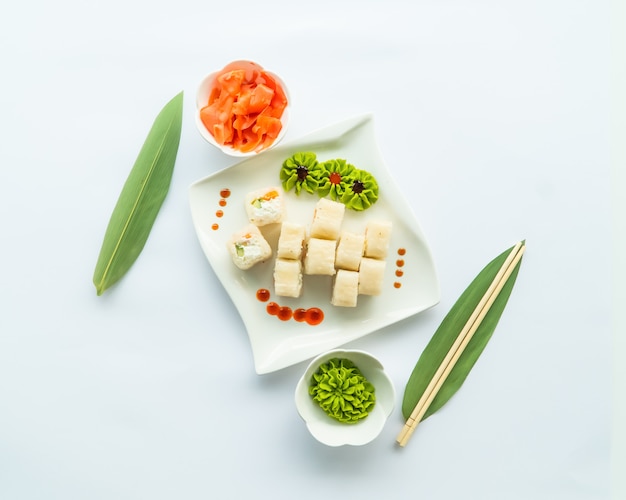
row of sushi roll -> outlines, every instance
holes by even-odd
[[[381,294],[392,227],[390,221],[369,221],[361,234],[341,229],[345,212],[345,205],[322,197],[315,206],[308,233],[304,224],[284,220],[284,205],[280,190],[273,187],[251,193],[246,198],[246,208],[250,224],[241,231],[235,234],[228,244],[235,265],[242,269],[248,269],[259,262],[265,261],[272,256],[272,249],[257,227],[280,222],[281,228],[277,246],[273,277],[275,293],[280,296],[297,298],[301,296],[303,285],[303,275],[327,275],[333,277],[331,305],[345,307],[356,307],[358,295],[377,295]]]

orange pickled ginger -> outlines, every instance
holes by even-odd
[[[281,119],[288,102],[285,91],[272,75],[268,73],[258,64],[248,61],[236,61],[228,65],[217,74],[210,89],[208,102],[200,111],[200,119],[219,145],[231,147],[240,152],[258,152],[270,146],[276,139],[282,129]]]

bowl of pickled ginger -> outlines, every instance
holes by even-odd
[[[238,60],[228,64],[220,70],[211,73],[202,80],[196,95],[196,125],[202,137],[208,142],[230,156],[244,157],[252,156],[267,150],[280,142],[286,131],[289,120],[290,97],[282,79],[275,74],[266,70],[260,64],[246,60]]]

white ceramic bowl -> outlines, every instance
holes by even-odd
[[[297,385],[295,392],[295,400],[297,411],[305,422],[310,432],[318,441],[329,446],[353,445],[357,446],[369,443],[379,435],[394,407],[395,399],[395,390],[392,382],[385,372],[382,364],[372,355],[364,351],[335,349],[327,352],[315,358],[309,365]],[[312,375],[318,370],[319,366],[333,358],[341,358],[348,359],[356,365],[364,376],[375,387],[376,404],[370,414],[360,422],[355,424],[344,424],[327,415],[308,393]]]
[[[195,119],[198,130],[203,138],[208,142],[226,154],[235,157],[250,157],[270,149],[279,143],[286,133],[288,126],[290,117],[291,99],[289,92],[283,80],[275,74],[269,71],[265,70],[282,88],[287,98],[287,105],[283,112],[281,119],[282,127],[278,136],[270,146],[259,151],[243,152],[237,150],[229,146],[218,144],[213,136],[204,125],[200,117],[200,110],[207,105],[212,86],[217,76],[222,70],[220,70],[209,74],[203,79],[198,88],[196,95],[196,108]]]

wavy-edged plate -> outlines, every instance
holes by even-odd
[[[231,166],[193,183],[189,189],[192,218],[200,244],[210,264],[241,315],[251,343],[256,373],[261,374],[269,373],[306,360],[362,337],[436,305],[440,299],[439,283],[429,246],[412,209],[390,175],[378,149],[372,115],[362,115],[327,127]],[[232,234],[248,224],[243,198],[250,192],[271,186],[280,186],[279,173],[284,160],[297,152],[315,152],[319,162],[334,158],[340,158],[374,175],[379,183],[379,200],[370,208],[361,212],[346,209],[342,229],[357,232],[364,230],[368,220],[389,220],[393,225],[382,294],[378,296],[359,296],[357,308],[331,306],[332,278],[328,276],[304,276],[303,293],[299,299],[279,297],[273,294],[273,257],[244,272],[233,264],[226,245]],[[270,300],[293,309],[318,307],[324,312],[324,321],[314,326],[291,319],[284,322],[266,311],[267,303],[257,300],[258,289],[268,289],[271,294]],[[286,220],[309,225],[319,197],[303,191],[299,196],[292,191],[285,193]],[[274,249],[278,238],[279,224],[260,228]]]

